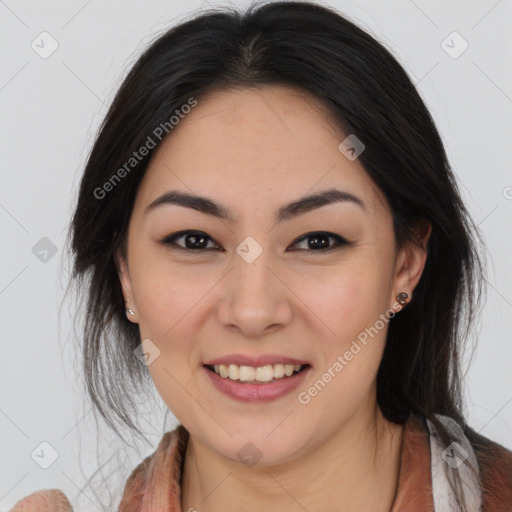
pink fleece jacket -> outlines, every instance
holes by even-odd
[[[143,460],[132,472],[125,484],[118,512],[152,512],[156,511],[181,512],[180,491],[182,468],[189,433],[180,425],[175,430],[165,433],[154,452]],[[429,435],[425,420],[412,414],[405,425],[401,454],[401,461],[397,493],[391,512],[434,512],[434,502],[431,465],[431,447],[432,439]],[[483,511],[488,512],[512,512],[512,452],[488,439],[475,433],[472,437],[472,442],[479,465],[479,474]],[[56,489],[38,491],[20,500],[9,512],[72,512],[72,506],[64,494]]]

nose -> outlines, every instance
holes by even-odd
[[[249,263],[237,254],[234,258],[233,267],[225,278],[223,293],[217,310],[218,318],[224,327],[233,331],[237,331],[246,338],[258,338],[285,326],[289,324],[293,315],[291,299],[292,293],[289,288],[285,285],[283,277],[279,275],[279,271],[266,256],[266,252],[264,251],[256,260]]]

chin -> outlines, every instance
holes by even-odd
[[[248,467],[259,466],[257,467],[279,465],[295,459],[299,450],[306,442],[304,432],[291,432],[279,426],[276,430],[276,422],[272,421],[268,429],[260,426],[255,428],[254,423],[241,425],[239,433],[235,433],[232,429],[229,430],[233,437],[228,439],[222,444],[218,443],[218,439],[214,441],[213,447],[219,454],[235,462],[241,463]]]

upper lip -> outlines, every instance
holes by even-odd
[[[303,365],[310,364],[306,361],[284,356],[270,354],[253,357],[241,354],[231,354],[223,356],[204,362],[204,365],[208,366],[224,364],[235,364],[241,366],[261,367],[262,366],[278,364]]]

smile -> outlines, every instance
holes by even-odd
[[[268,365],[257,367],[232,364],[216,364],[214,365],[203,365],[204,371],[209,380],[218,391],[232,399],[243,402],[263,402],[275,400],[289,394],[302,384],[312,370],[312,366],[308,364],[301,365],[281,364]]]
[[[207,366],[207,368],[224,378],[230,379],[234,381],[253,383],[264,383],[276,380],[283,379],[301,371],[306,365],[278,364],[261,366],[257,367],[232,364],[217,364]]]

